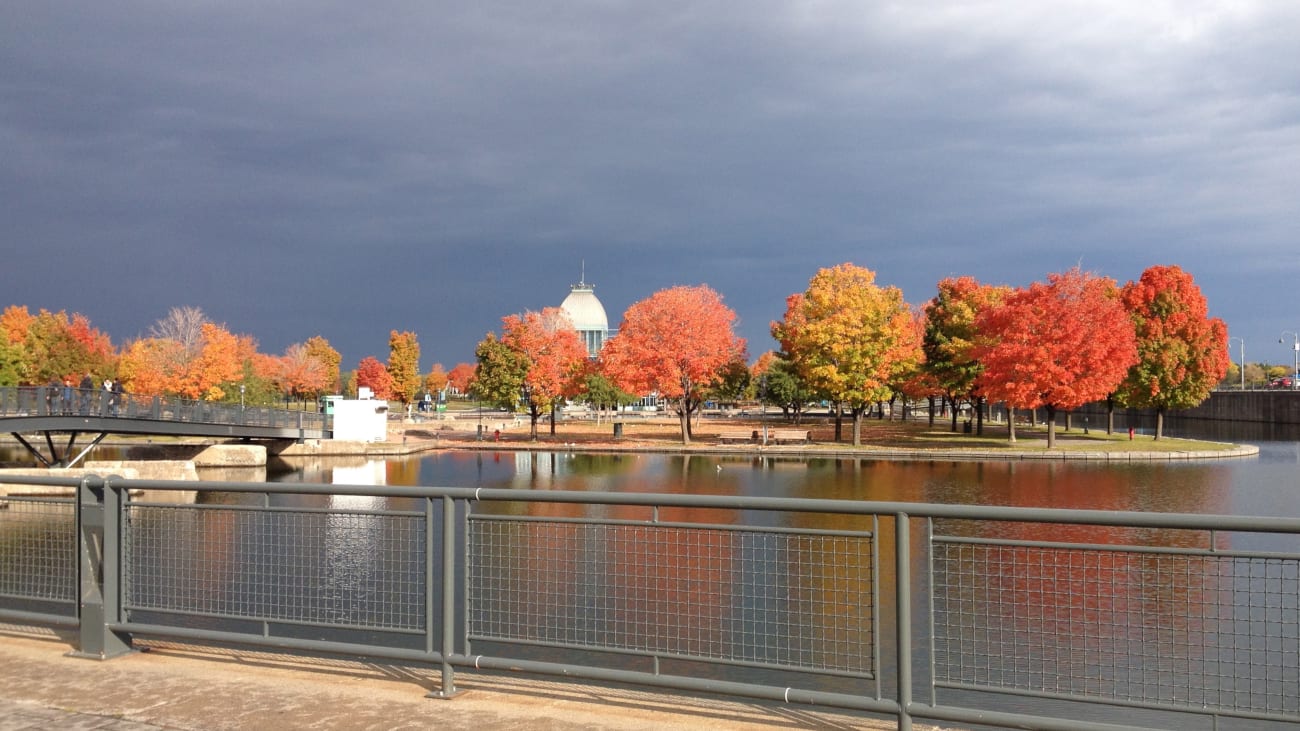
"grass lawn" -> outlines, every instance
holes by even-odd
[[[1010,452],[1047,452],[1047,426],[1016,426],[1017,442],[1009,442],[1006,423],[986,423],[984,436],[951,431],[949,421],[937,422],[933,429],[924,421],[863,420],[861,447],[852,447],[852,422],[845,419],[841,441],[835,442],[833,421],[822,415],[794,425],[770,416],[765,422],[745,417],[722,418],[710,417],[696,420],[691,444],[700,448],[720,445],[720,433],[742,431],[786,429],[809,430],[812,436],[812,448],[871,451],[886,449],[999,451]],[[622,418],[622,439],[614,440],[612,423],[607,419],[598,424],[591,420],[563,420],[557,423],[555,435],[551,434],[547,423],[539,422],[537,442],[545,444],[580,444],[590,446],[604,444],[626,448],[640,446],[672,447],[681,445],[680,427],[675,417]],[[1110,435],[1101,430],[1090,428],[1087,434],[1079,425],[1067,431],[1058,424],[1054,451],[1151,452],[1224,451],[1235,445],[1167,437],[1157,440],[1150,435],[1137,435],[1130,441],[1127,431]],[[525,418],[519,426],[513,426],[502,433],[502,440],[509,442],[530,441],[528,424]],[[461,421],[457,429],[474,430],[474,425]],[[443,436],[454,438],[443,426]],[[787,445],[797,449],[804,445]]]

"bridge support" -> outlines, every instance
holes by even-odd
[[[75,446],[77,437],[84,432],[56,432],[48,430],[41,432],[49,451],[49,458],[19,433],[11,432],[12,436],[34,457],[46,468],[65,468],[74,467],[96,446],[107,436],[107,432],[101,432],[74,457],[68,458]],[[54,433],[69,433],[68,440],[61,453],[56,445],[53,437]]]

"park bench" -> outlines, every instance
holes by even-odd
[[[723,443],[748,442],[757,442],[757,432],[752,430],[737,430],[735,431],[724,431],[719,434],[719,441]]]
[[[777,429],[769,432],[768,438],[769,442],[781,444],[788,443],[811,443],[811,438],[810,431],[806,430],[788,429]]]

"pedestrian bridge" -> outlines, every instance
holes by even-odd
[[[116,393],[99,389],[48,387],[0,387],[0,432],[8,432],[45,467],[74,467],[109,434],[126,435],[213,437],[253,440],[283,440],[328,439],[332,433],[326,415],[307,411],[251,407],[163,397]]]

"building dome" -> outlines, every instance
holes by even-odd
[[[595,357],[603,345],[608,333],[608,320],[604,307],[594,293],[594,286],[582,282],[571,286],[571,292],[560,305],[567,314],[586,345],[589,356]]]

